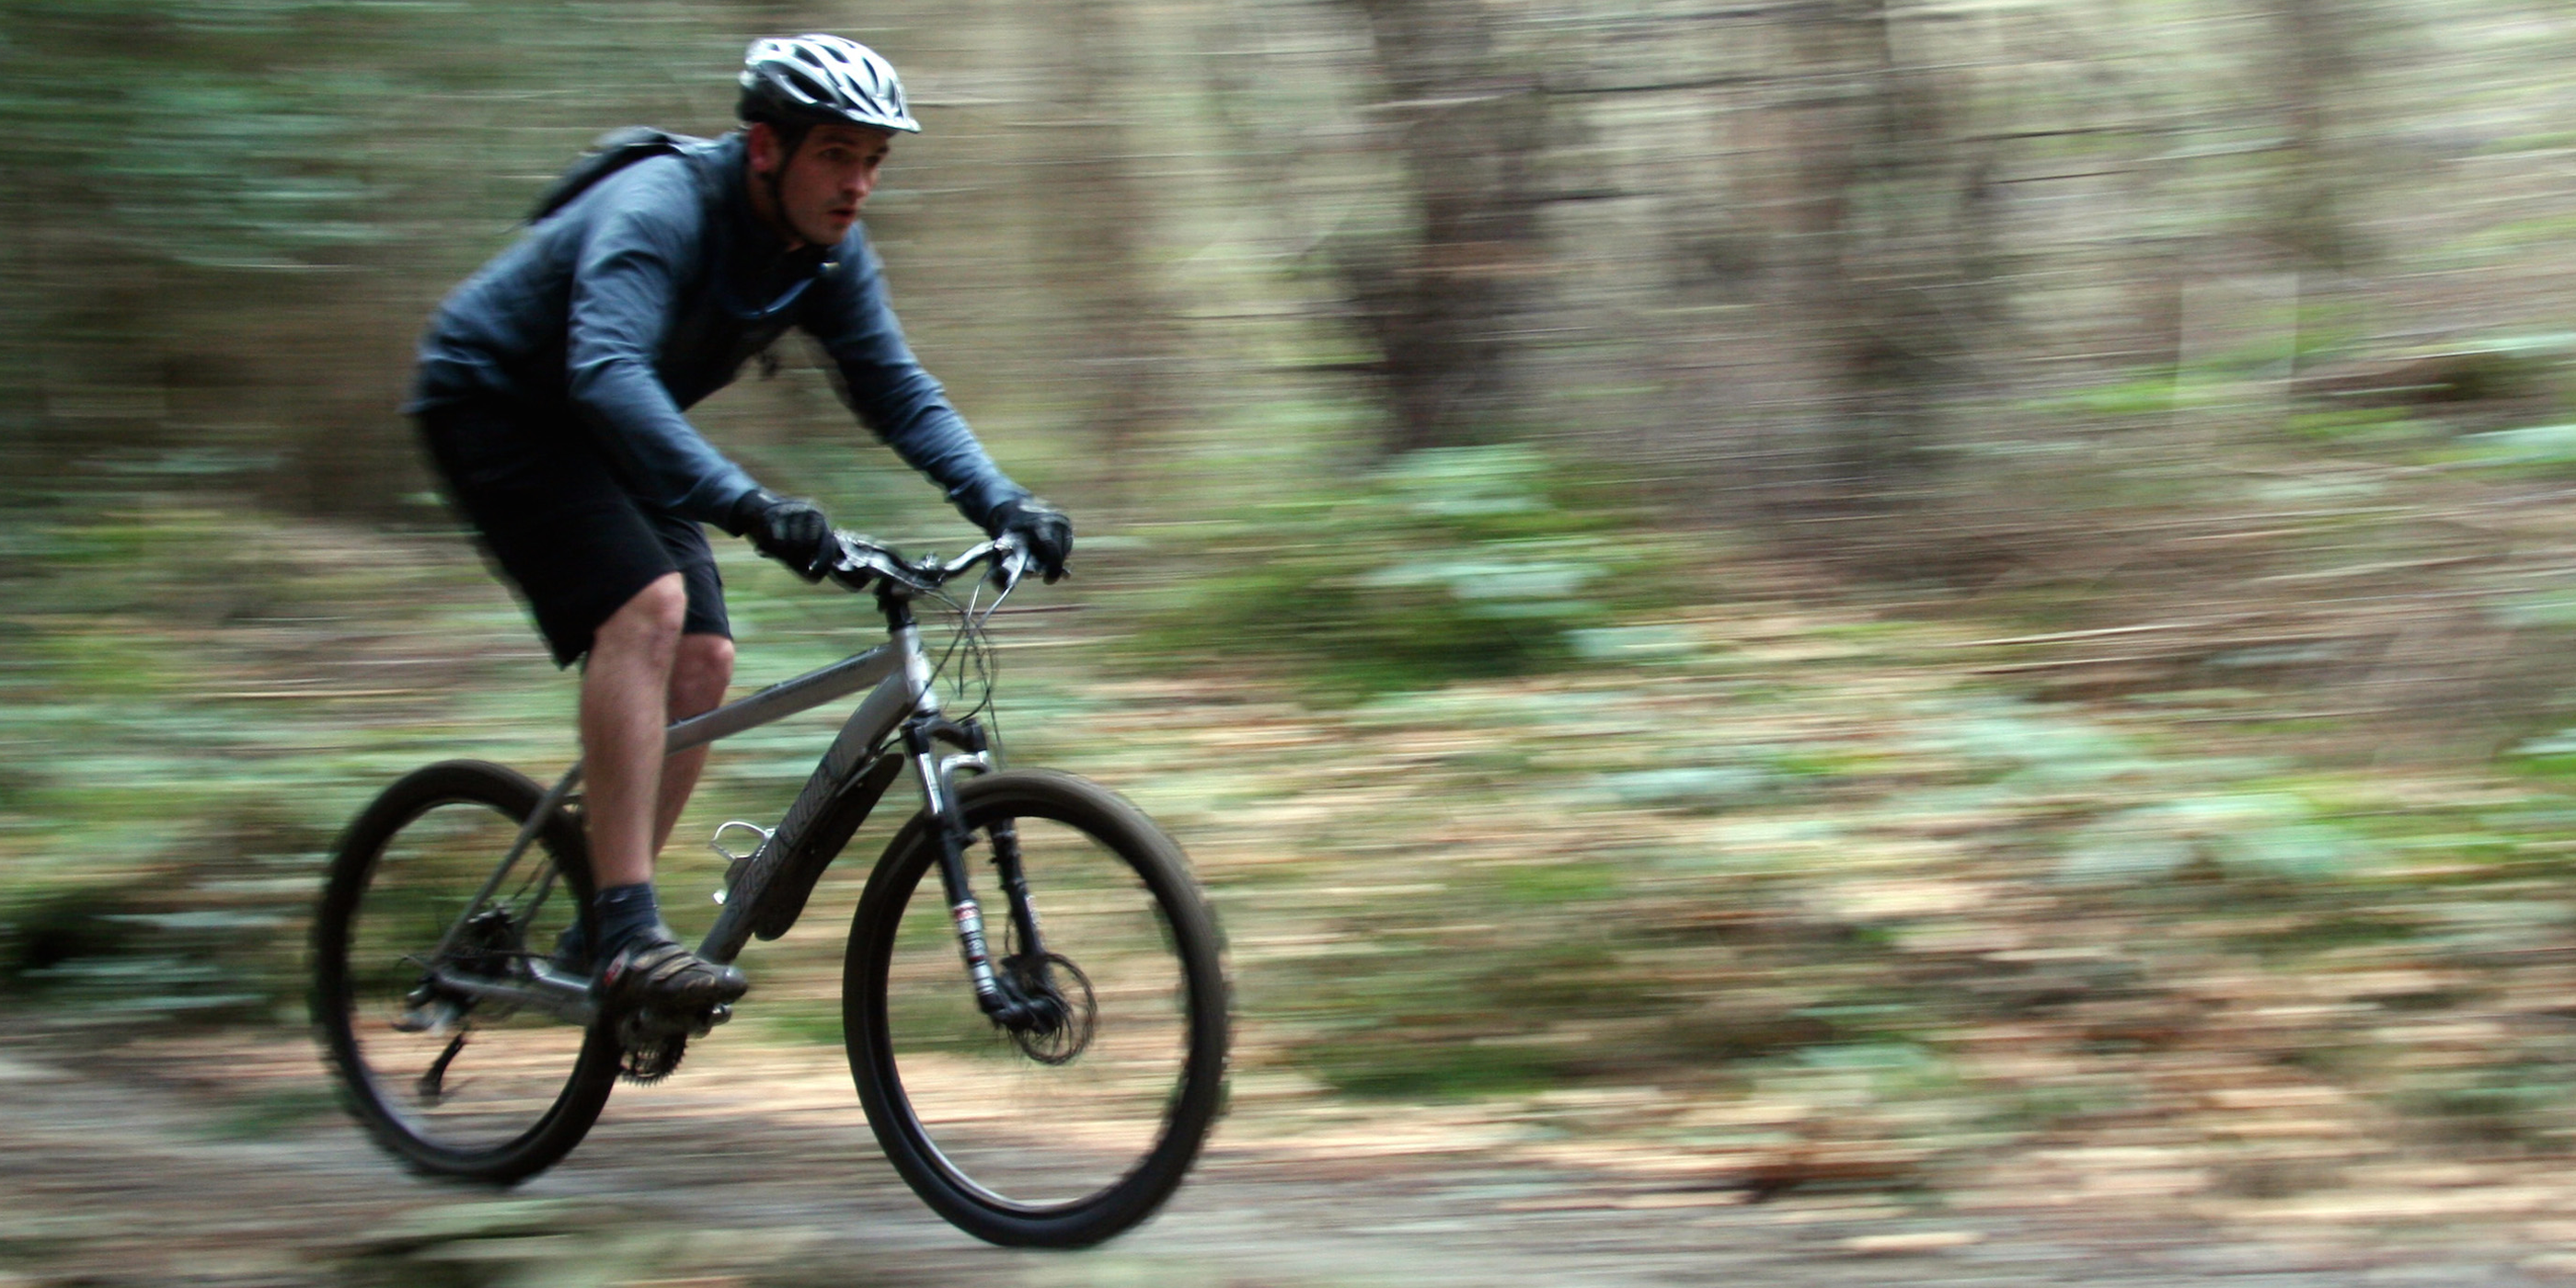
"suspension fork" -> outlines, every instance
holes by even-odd
[[[1028,999],[995,968],[979,902],[974,895],[966,855],[973,838],[956,798],[955,785],[959,770],[988,771],[992,764],[985,730],[971,721],[960,724],[928,713],[907,722],[902,735],[922,784],[926,807],[940,838],[940,877],[962,957],[980,1009],[1002,1025],[1023,1028],[1038,1018]],[[989,829],[1013,927],[1026,945],[1035,928],[1014,827],[1006,820]],[[965,748],[961,754],[941,756],[937,744],[943,740]]]
[[[981,1010],[1012,1029],[1051,1027],[1061,1012],[1044,983],[1033,996],[1020,972],[996,968],[980,902],[974,897],[966,854],[974,839],[955,797],[958,770],[989,771],[993,764],[986,732],[972,721],[957,723],[933,716],[912,721],[906,728],[907,749],[922,775],[941,842],[940,865],[942,883],[963,958]],[[1042,973],[1046,956],[1039,921],[1029,890],[1014,820],[1003,817],[985,828],[1018,949],[1013,960],[1036,963]],[[966,749],[962,754],[939,757],[934,744],[944,739]]]
[[[1021,957],[1033,963],[1042,963],[1047,959],[1038,918],[1027,884],[1014,819],[1004,818],[995,821],[988,829],[993,849],[993,861],[1005,893]]]
[[[1053,1027],[1062,1009],[1046,997],[1028,998],[1022,988],[996,971],[965,856],[973,840],[954,790],[959,771],[989,772],[994,766],[986,731],[971,718],[954,722],[941,713],[930,667],[920,649],[909,602],[882,589],[879,598],[891,634],[905,649],[909,687],[917,704],[914,715],[903,723],[902,736],[923,791],[926,811],[938,833],[940,876],[962,957],[980,1009],[997,1023],[1015,1031]],[[996,862],[1014,927],[1025,952],[1044,962],[1014,826],[1004,819],[991,828]],[[959,754],[941,756],[937,744],[944,740],[963,749]]]

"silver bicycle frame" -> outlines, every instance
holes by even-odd
[[[731,876],[724,909],[697,951],[709,961],[731,962],[749,941],[760,895],[784,855],[791,853],[823,808],[869,765],[872,752],[914,715],[935,716],[940,711],[931,666],[922,649],[917,627],[908,625],[894,631],[888,643],[667,726],[665,756],[701,746],[797,714],[875,685],[847,720],[779,824]],[[461,973],[443,965],[463,924],[452,924],[429,960],[443,964],[432,971],[441,983],[459,992],[538,1007],[568,1021],[588,1023],[593,1011],[587,980],[533,964],[534,986]],[[542,796],[497,868],[467,908],[481,907],[513,870],[545,820],[568,798],[583,773],[578,761]],[[941,802],[939,766],[925,766],[925,798],[935,810]]]
[[[914,715],[933,716],[940,711],[930,664],[921,647],[917,627],[907,625],[895,631],[889,643],[843,662],[763,690],[736,702],[669,727],[665,754],[687,750],[822,704],[873,682],[876,686],[850,715],[778,825],[729,878],[724,908],[697,951],[702,958],[729,964],[748,942],[762,893],[784,856],[794,853],[818,815],[870,763],[872,753]]]

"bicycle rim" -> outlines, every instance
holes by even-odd
[[[557,939],[581,912],[582,895],[557,864],[581,861],[569,818],[540,833],[514,871],[485,901],[468,908],[534,806],[535,786],[494,766],[437,765],[397,784],[351,832],[320,926],[318,1009],[357,1109],[379,1140],[416,1165],[439,1174],[512,1181],[554,1162],[584,1134],[614,1082],[616,1052],[584,1027],[539,1010],[440,990],[428,982],[428,963],[452,925],[465,924],[446,957],[452,970],[499,979],[519,978],[554,951]]]
[[[1057,1245],[1097,1242],[1147,1216],[1179,1184],[1215,1113],[1225,1042],[1224,987],[1212,923],[1175,846],[1116,798],[1077,779],[1019,773],[971,782],[959,795],[976,833],[969,857],[998,961],[1020,950],[990,861],[992,825],[1006,819],[1015,827],[1055,986],[1079,1018],[1049,1039],[1017,1038],[982,1015],[968,982],[935,864],[935,832],[918,823],[898,839],[862,904],[847,995],[854,1067],[880,1140],[916,1191],[961,1228],[994,1242]]]

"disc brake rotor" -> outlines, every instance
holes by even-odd
[[[1013,1043],[1030,1058],[1046,1065],[1062,1065],[1078,1057],[1089,1046],[1096,1024],[1096,1002],[1090,982],[1080,969],[1061,954],[1049,953],[1036,964],[1019,958],[1009,962],[1012,978],[1024,996],[1052,1001],[1057,1014],[1053,1023],[1009,1030]]]

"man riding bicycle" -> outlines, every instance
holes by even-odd
[[[662,924],[651,883],[655,860],[703,768],[704,748],[664,758],[665,724],[718,706],[731,677],[734,647],[705,523],[741,537],[810,581],[821,579],[839,551],[830,523],[814,503],[773,495],[706,441],[682,414],[793,325],[819,340],[857,417],[989,534],[1017,536],[1051,582],[1072,550],[1071,522],[1003,474],[907,347],[858,216],[897,133],[918,133],[893,67],[867,47],[827,34],[755,41],[740,77],[742,129],[713,141],[686,140],[606,174],[559,206],[446,298],[424,338],[411,411],[435,467],[500,574],[522,594],[559,665],[583,664],[579,713],[598,942],[565,944],[563,954],[595,964],[593,991],[608,1006],[690,1012],[737,1000],[748,987],[739,970],[696,957]]]

